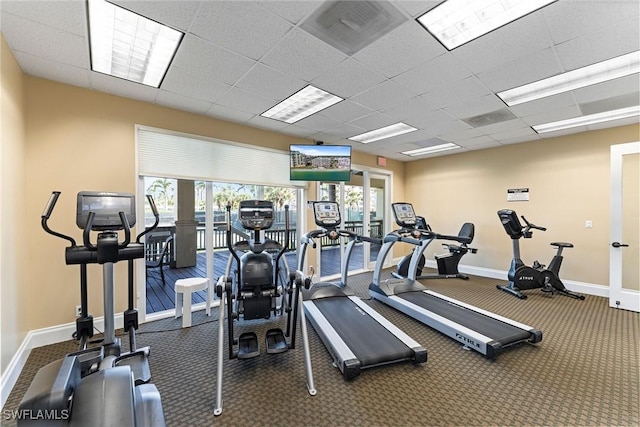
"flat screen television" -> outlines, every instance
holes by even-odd
[[[290,145],[290,179],[296,181],[331,181],[335,182],[344,181],[350,181],[351,163],[351,146],[345,145]]]

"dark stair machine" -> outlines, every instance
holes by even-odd
[[[285,215],[284,246],[273,240],[264,238],[264,231],[270,228],[274,221],[274,210],[272,202],[259,200],[240,201],[238,220],[245,229],[253,232],[252,239],[232,244],[231,207],[227,205],[227,247],[238,265],[234,275],[231,270],[231,263],[227,265],[227,272],[217,280],[216,293],[220,299],[217,356],[216,401],[214,411],[215,417],[222,413],[222,393],[224,354],[224,322],[226,314],[228,334],[228,359],[249,359],[261,355],[258,338],[256,332],[245,332],[236,338],[234,331],[234,321],[246,320],[269,319],[287,314],[286,331],[279,328],[268,329],[265,336],[266,354],[282,353],[295,348],[297,319],[300,318],[301,338],[303,347],[307,389],[311,396],[317,395],[313,378],[305,315],[302,305],[301,288],[310,286],[310,280],[299,271],[290,274],[286,283],[282,283],[279,267],[281,258],[289,247],[289,231],[288,206],[285,204]],[[277,250],[277,256],[273,259],[270,251]],[[237,251],[244,252],[242,256],[237,255]]]
[[[386,235],[377,258],[372,282],[369,288],[370,296],[394,308],[460,342],[465,348],[474,350],[490,358],[494,358],[505,348],[525,341],[536,343],[542,341],[542,332],[529,326],[429,290],[416,281],[417,264],[426,247],[434,240],[445,237],[434,232],[415,228],[416,218],[412,205],[408,203],[393,203],[392,207],[396,222],[401,228]],[[384,260],[396,242],[403,242],[415,245],[408,272],[409,278],[381,280]]]
[[[72,243],[65,251],[66,264],[81,266],[81,316],[77,319],[75,336],[80,342],[80,350],[45,366],[38,371],[21,402],[20,411],[30,414],[46,413],[60,425],[85,426],[165,426],[165,421],[160,396],[155,385],[148,383],[151,378],[148,360],[149,347],[136,349],[135,337],[138,321],[133,299],[133,260],[144,257],[144,244],[139,240],[158,225],[159,215],[151,195],[147,197],[156,219],[154,226],[138,235],[134,244],[130,240],[130,227],[135,225],[135,199],[132,193],[78,192],[76,225],[83,230],[83,245],[77,245],[73,238],[51,230],[47,224],[61,192],[53,192],[42,216],[42,227],[48,233]],[[103,265],[104,323],[104,335],[101,346],[90,348],[87,341],[93,336],[93,317],[87,313],[87,263]],[[129,294],[128,308],[124,314],[124,328],[129,334],[130,352],[121,353],[120,341],[115,335],[114,288],[114,264],[124,260],[128,260],[129,276],[128,290]],[[18,425],[39,425],[43,419],[24,418],[19,420]],[[99,231],[95,245],[91,241],[91,231]],[[124,231],[124,240],[119,242],[118,231]]]
[[[307,246],[317,247],[314,239],[328,238],[332,240],[343,238],[349,239],[341,265],[341,279],[340,283],[320,282],[313,284],[308,292],[304,292],[304,308],[309,320],[332,356],[336,367],[341,371],[345,379],[350,379],[359,375],[362,369],[404,361],[422,363],[427,361],[427,350],[368,305],[347,288],[347,276],[349,260],[356,243],[361,242],[381,243],[379,239],[362,236],[340,228],[341,222],[339,207],[336,202],[316,201],[312,203],[316,225],[323,228],[311,231],[302,237],[298,255],[298,270],[303,271]]]

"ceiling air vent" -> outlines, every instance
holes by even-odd
[[[386,1],[329,1],[324,3],[311,15],[305,21],[300,27],[304,30],[333,46],[348,55],[352,55],[398,26],[407,20],[396,8]]]
[[[481,127],[510,120],[516,119],[516,117],[508,108],[504,108],[499,110],[494,111],[480,115],[462,119],[466,123],[475,128]]]

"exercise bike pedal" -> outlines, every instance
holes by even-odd
[[[284,332],[280,329],[271,329],[267,331],[265,338],[266,346],[268,354],[275,354],[282,353],[288,351],[288,344],[285,337]]]
[[[247,332],[241,334],[238,339],[238,348],[237,359],[247,359],[256,357],[260,355],[260,350],[258,342],[257,335],[255,332]]]

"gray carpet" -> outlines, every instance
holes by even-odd
[[[508,349],[492,361],[473,351],[464,350],[459,343],[376,301],[369,299],[367,288],[372,274],[364,274],[350,278],[350,286],[374,308],[427,348],[430,359],[424,364],[403,363],[367,370],[352,381],[344,381],[315,332],[309,327],[313,370],[318,394],[312,398],[306,391],[301,341],[296,349],[280,355],[265,355],[245,361],[225,359],[224,410],[221,416],[213,417],[215,394],[217,327],[216,316],[206,317],[203,311],[194,313],[194,327],[182,329],[180,319],[166,319],[142,325],[137,344],[151,346],[151,366],[154,382],[161,392],[167,424],[171,426],[249,425],[254,426],[310,425],[345,426],[509,425],[622,426],[639,425],[639,332],[640,316],[635,313],[609,308],[607,299],[588,295],[584,302],[560,296],[550,297],[538,291],[528,291],[529,299],[521,300],[495,289],[496,280],[474,277],[469,280],[431,280],[423,282],[430,289],[543,330],[544,338],[540,344],[521,344]],[[16,408],[31,379],[39,367],[75,349],[75,343],[70,342],[34,349],[4,409]],[[274,323],[254,321],[249,325],[261,335]],[[3,420],[3,425],[14,425],[13,421]]]

